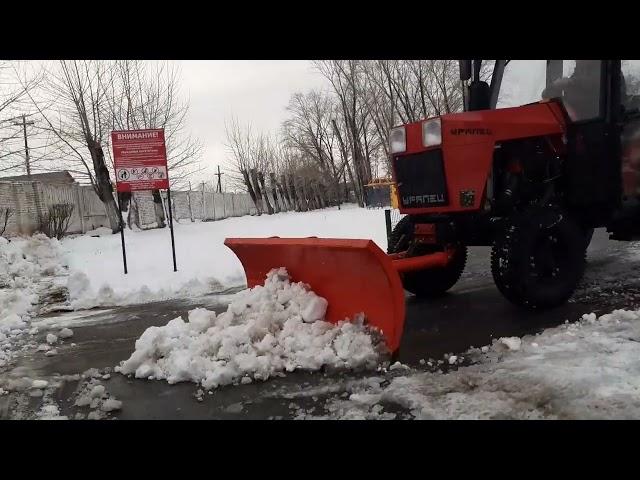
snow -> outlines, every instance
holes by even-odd
[[[8,364],[24,341],[19,339],[26,334],[36,335],[40,329],[63,329],[48,336],[48,343],[55,344],[54,337],[69,338],[70,327],[108,321],[103,311],[80,315],[74,313],[53,318],[37,318],[31,326],[31,318],[52,308],[83,309],[104,306],[115,306],[177,298],[191,298],[240,286],[246,282],[242,266],[231,250],[222,244],[227,237],[320,236],[339,238],[372,238],[382,249],[386,248],[386,235],[383,210],[362,209],[350,204],[339,209],[333,208],[308,212],[289,212],[272,215],[236,217],[214,222],[175,224],[178,272],[172,272],[169,233],[167,229],[126,232],[129,274],[123,275],[120,236],[111,234],[109,229],[97,229],[86,234],[67,237],[60,241],[38,234],[28,238],[0,239],[0,368]],[[321,298],[310,304],[301,314],[304,321],[314,323],[326,307]],[[48,301],[67,291],[69,302],[63,305],[57,299]],[[230,298],[221,294],[220,302]]]
[[[122,406],[122,402],[114,399],[113,398],[109,398],[103,402],[100,408],[103,412],[109,412],[117,410],[120,410]]]
[[[363,325],[363,318],[333,324],[323,321],[327,303],[303,284],[290,281],[285,269],[273,269],[268,275],[264,286],[257,286],[239,293],[224,313],[220,314],[201,308],[189,311],[187,323],[179,317],[170,321],[165,327],[149,327],[137,341],[131,357],[120,364],[118,370],[125,375],[133,374],[136,378],[165,380],[171,384],[184,381],[198,383],[207,389],[240,382],[247,377],[257,380],[265,380],[272,376],[300,369],[315,371],[325,366],[350,369],[376,367],[385,349],[380,337]]]
[[[243,404],[239,402],[230,405],[225,408],[226,413],[235,413],[233,414],[241,413],[243,409]]]
[[[54,344],[58,341],[58,337],[55,335],[50,333],[46,335],[46,340],[49,345],[53,345]]]
[[[65,274],[65,262],[59,242],[48,238],[41,234],[28,238],[17,238],[10,241],[0,236],[0,367],[8,363],[13,356],[16,340],[29,330],[30,317],[35,314],[41,297],[45,297],[49,289],[56,287],[56,278]]]
[[[71,270],[68,285],[72,306],[77,309],[138,303],[175,298],[195,297],[243,284],[245,280],[241,263],[223,243],[226,237],[267,237],[271,236],[294,237],[320,236],[338,238],[372,238],[382,249],[386,249],[386,233],[383,209],[363,209],[353,205],[343,205],[340,210],[332,208],[307,212],[289,212],[270,215],[237,217],[213,222],[189,222],[175,225],[175,240],[178,271],[173,273],[171,258],[171,245],[168,228],[139,231],[125,230],[127,252],[128,274],[123,273],[120,235],[106,235],[98,238],[85,235],[62,239],[61,243]]]
[[[97,385],[91,390],[90,394],[90,398],[100,398],[104,395],[105,391],[105,387],[102,385]]]
[[[78,392],[73,405],[83,408],[87,407],[91,409],[86,418],[90,420],[97,420],[106,418],[105,413],[108,414],[122,408],[122,402],[113,397],[94,375],[96,369],[90,369],[81,376],[87,380],[79,386],[77,392]]]
[[[49,383],[49,382],[45,380],[34,380],[31,386],[32,389],[43,389],[47,387]]]
[[[403,369],[408,369],[411,368],[397,361],[389,367],[389,370],[392,371]]]
[[[59,407],[54,404],[45,404],[40,410],[37,414],[40,420],[67,420],[68,417],[60,415]]]
[[[58,336],[60,338],[66,339],[72,337],[73,335],[73,330],[72,330],[68,328],[64,328],[59,331]]]
[[[503,337],[499,339],[499,342],[506,346],[509,350],[513,350],[516,351],[520,349],[521,345],[522,342],[520,338],[516,337]]]
[[[349,389],[349,399],[331,399],[325,407],[329,418],[380,418],[380,411],[373,412],[375,405],[395,404],[409,411],[413,418],[426,419],[637,419],[640,415],[640,360],[640,311],[617,310],[599,317],[594,314],[585,315],[577,322],[546,330],[537,335],[528,335],[515,342],[513,338],[495,340],[484,354],[482,349],[470,349],[467,354],[475,363],[444,374],[427,372],[396,376],[384,387],[374,384],[355,384]]]

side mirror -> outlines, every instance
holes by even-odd
[[[471,79],[472,73],[472,61],[470,60],[459,60],[459,64],[460,78],[461,81],[465,81]]]

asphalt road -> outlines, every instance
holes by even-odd
[[[441,359],[445,353],[459,354],[471,347],[489,344],[493,338],[524,335],[579,318],[582,314],[592,312],[600,313],[621,307],[640,307],[640,285],[635,278],[640,270],[640,254],[630,255],[639,245],[608,240],[606,232],[597,230],[588,252],[588,266],[583,285],[568,303],[556,309],[540,313],[526,312],[513,306],[502,297],[494,286],[489,269],[489,248],[472,248],[462,280],[445,296],[437,300],[423,301],[407,295],[407,314],[399,361],[416,369],[423,369],[420,359]],[[122,410],[111,413],[108,418],[129,419],[270,419],[291,418],[299,408],[315,414],[323,414],[323,400],[332,395],[344,395],[346,384],[370,373],[309,373],[297,372],[261,383],[225,387],[197,398],[198,386],[188,383],[169,385],[163,381],[139,380],[112,373],[110,379],[102,381],[108,392],[123,402]],[[74,338],[60,346],[56,356],[48,357],[41,352],[27,351],[20,356],[13,369],[2,374],[14,378],[25,377],[58,380],[59,387],[47,392],[60,407],[61,414],[73,418],[78,411],[86,415],[87,409],[73,406],[75,396],[84,379],[59,381],[66,375],[80,374],[91,368],[98,368],[103,374],[131,355],[136,338],[149,326],[160,326],[196,307],[204,307],[219,311],[226,309],[225,297],[212,296],[196,300],[159,302],[151,304],[53,315],[37,319],[42,324],[73,322]],[[0,397],[0,418],[32,418],[42,402],[41,398],[15,392]],[[43,330],[38,341],[42,343],[47,332]]]

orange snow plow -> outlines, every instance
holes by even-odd
[[[249,288],[263,284],[267,274],[272,268],[285,267],[293,281],[307,283],[314,292],[328,300],[326,320],[334,323],[364,312],[367,323],[381,331],[391,352],[396,352],[399,347],[403,329],[405,310],[404,291],[399,273],[408,271],[447,266],[452,254],[449,250],[416,257],[404,258],[402,254],[386,255],[372,240],[360,239],[290,238],[226,238],[225,243],[236,255],[242,263]]]

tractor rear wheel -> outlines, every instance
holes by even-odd
[[[453,259],[446,267],[407,272],[400,274],[404,289],[419,297],[430,298],[441,296],[458,281],[465,267],[467,255],[467,246],[460,245],[456,249]],[[395,253],[406,251],[413,242],[414,238],[414,223],[410,216],[405,216],[394,228],[389,240],[388,253]],[[418,256],[428,254],[443,249],[435,245],[420,244],[415,246],[412,256]]]
[[[514,304],[530,309],[552,308],[565,302],[573,293],[584,273],[586,251],[584,230],[561,209],[533,209],[516,215],[508,219],[501,234],[495,239],[491,256],[491,269],[496,286],[503,295]]]

